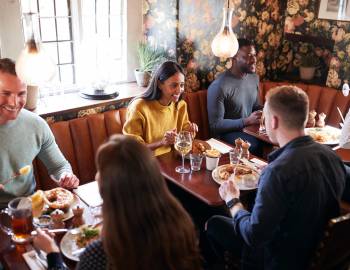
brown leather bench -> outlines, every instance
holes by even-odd
[[[95,176],[96,171],[94,159],[98,146],[102,144],[111,134],[122,133],[122,127],[125,121],[126,113],[126,108],[121,109],[109,111],[104,113],[92,115],[67,121],[62,121],[54,123],[50,125],[59,147],[72,166],[74,172],[79,178],[82,184],[93,180]],[[300,84],[295,84],[308,93],[310,100],[310,108],[315,109],[318,113],[323,112],[327,114],[326,123],[337,127],[340,121],[340,117],[335,106],[338,106],[344,115],[347,111],[350,103],[350,97],[344,97],[341,92],[331,88],[312,85]],[[197,92],[184,94],[184,99],[188,104],[189,117],[191,121],[197,123],[199,127],[197,138],[204,140],[210,138],[207,110],[207,90],[202,90]],[[54,182],[50,180],[43,165],[39,161],[35,161],[35,172],[37,180],[37,186],[41,189],[48,189],[54,187]],[[273,87],[287,83],[265,82],[260,83],[260,96],[263,102],[266,92]]]

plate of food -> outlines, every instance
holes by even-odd
[[[192,147],[191,151],[187,154],[185,156],[186,159],[190,159],[190,155],[191,153],[198,154],[204,154],[208,150],[212,149],[212,148],[209,143],[208,143],[205,141],[197,139],[194,139],[192,142]],[[180,153],[179,152],[175,152],[178,153],[180,156]]]
[[[85,248],[92,242],[100,238],[102,226],[82,225],[84,226],[79,227],[79,232],[73,234],[68,231],[63,237],[60,243],[60,248],[64,256],[74,261],[79,261],[79,257],[82,252],[76,252]]]
[[[333,145],[339,144],[340,134],[341,136],[341,130],[337,128],[330,126],[327,126],[320,128],[321,127],[305,128],[305,133],[311,137],[317,142],[322,144]]]
[[[238,186],[240,190],[251,190],[257,188],[258,182],[260,175],[258,171],[251,167],[243,164],[234,165],[230,164],[227,164],[219,166],[212,171],[212,177],[214,181],[221,185],[224,182],[230,180],[234,180]],[[235,175],[233,174],[235,170]]]
[[[72,208],[73,208],[81,203],[78,197],[70,191],[60,187],[59,187],[46,191],[38,190],[30,197],[32,201],[32,207],[33,215],[34,219],[43,215],[53,215],[51,214],[61,215],[62,221],[65,221],[73,217],[73,213]]]

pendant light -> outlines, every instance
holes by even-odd
[[[56,65],[51,58],[41,46],[39,42],[34,38],[38,38],[38,33],[36,36],[35,33],[33,23],[33,17],[38,14],[31,12],[23,13],[25,22],[25,35],[26,41],[25,46],[18,58],[16,62],[16,72],[19,78],[28,85],[34,86],[38,86],[50,81],[54,78],[57,69]]]
[[[212,50],[215,56],[223,58],[227,58],[232,57],[237,53],[239,46],[237,38],[235,34],[233,33],[231,25],[233,10],[228,6],[230,5],[229,0],[227,2],[227,9],[224,5],[223,12],[223,20],[221,28],[218,34],[214,38],[211,45]]]

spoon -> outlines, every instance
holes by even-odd
[[[4,186],[11,181],[17,177],[22,175],[26,175],[30,172],[31,168],[30,164],[25,166],[19,169],[19,171],[14,173],[10,178],[6,180],[0,185]]]

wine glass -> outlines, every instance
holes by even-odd
[[[180,131],[177,135],[175,141],[175,145],[174,145],[176,150],[181,153],[182,157],[182,166],[179,166],[175,168],[175,171],[179,173],[189,173],[190,171],[190,169],[184,167],[184,159],[186,154],[189,153],[192,148],[192,136],[190,132],[186,131]]]

